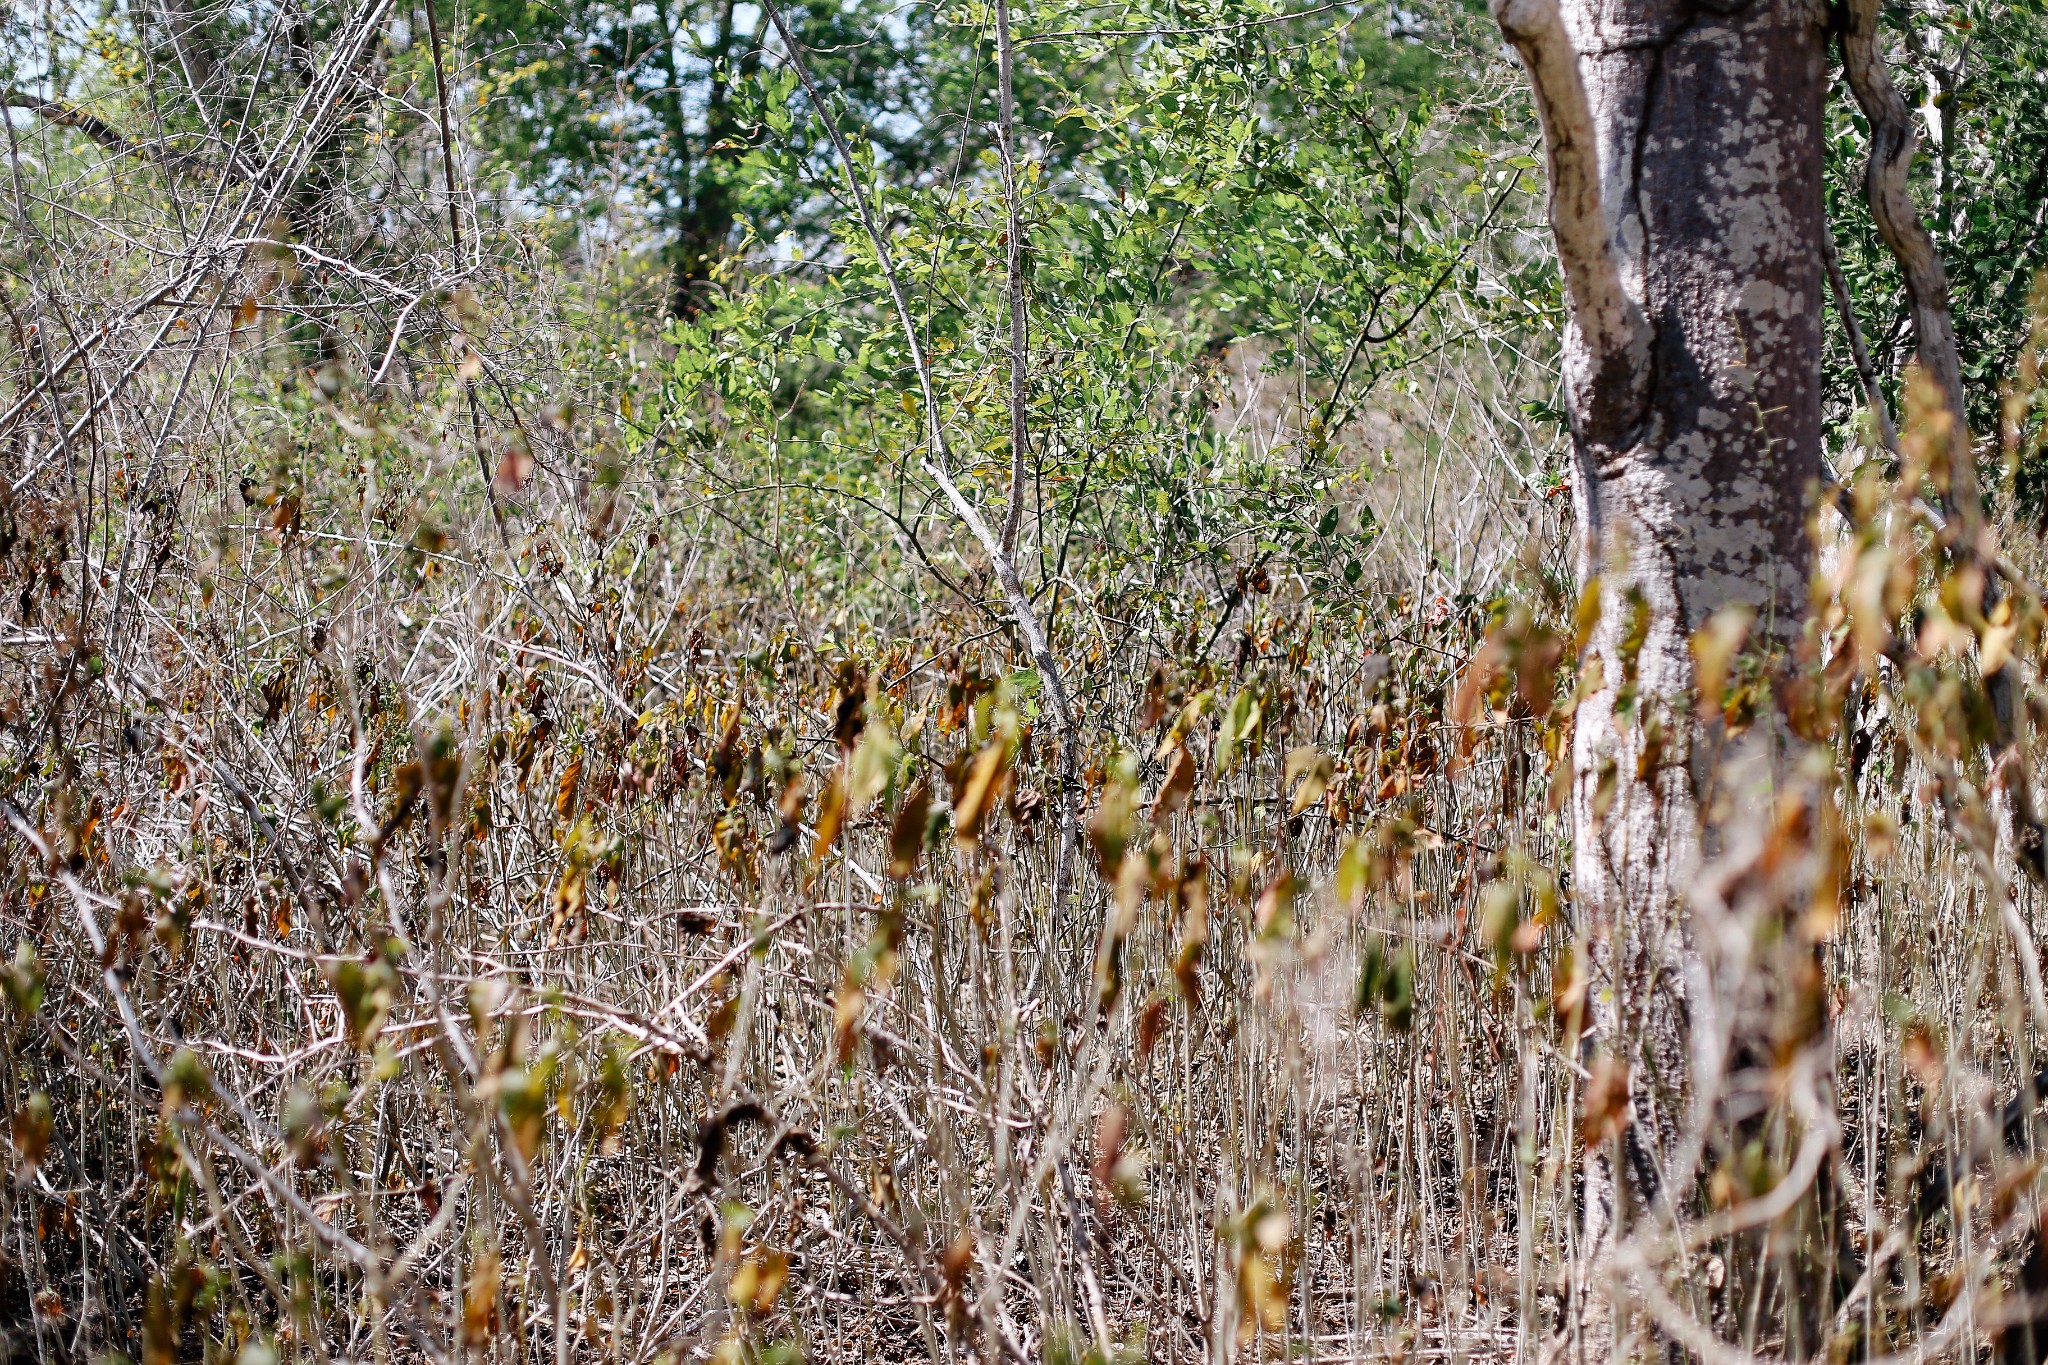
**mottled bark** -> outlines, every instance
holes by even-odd
[[[1574,746],[1574,909],[1593,967],[1585,1048],[1628,1067],[1634,1119],[1614,1144],[1588,1144],[1587,1248],[1612,1245],[1615,1221],[1663,1196],[1686,1203],[1694,1173],[1672,1167],[1689,1093],[1690,1025],[1685,995],[1692,965],[1684,902],[1702,861],[1701,804],[1712,776],[1690,742],[1691,635],[1725,606],[1753,609],[1758,634],[1783,641],[1795,634],[1807,600],[1807,497],[1821,466],[1820,368],[1825,226],[1821,193],[1827,12],[1818,0],[1755,0],[1730,5],[1651,0],[1496,0],[1495,15],[1528,66],[1550,153],[1552,220],[1570,301],[1564,372],[1575,446],[1582,580],[1598,584],[1601,612],[1585,663],[1601,681],[1579,708]]]

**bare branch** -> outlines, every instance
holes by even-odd
[[[1938,387],[1954,417],[1950,458],[1950,504],[1962,540],[1974,545],[1983,529],[1984,514],[1971,443],[1948,282],[1944,265],[1913,201],[1909,181],[1919,137],[1916,123],[1891,79],[1882,50],[1882,21],[1879,0],[1849,0],[1840,45],[1848,83],[1870,126],[1870,153],[1865,172],[1865,197],[1880,235],[1900,265],[1910,301],[1920,366]]]
[[[1651,330],[1641,306],[1624,285],[1602,192],[1599,153],[1592,109],[1578,67],[1578,58],[1556,0],[1494,0],[1494,20],[1524,60],[1545,137],[1550,189],[1549,215],[1566,283],[1570,318],[1586,345],[1585,372],[1576,374],[1568,361],[1566,379],[1575,395],[1575,418],[1585,425],[1580,438],[1600,446],[1617,445],[1638,422],[1647,396]]]

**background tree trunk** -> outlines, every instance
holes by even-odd
[[[1564,370],[1574,438],[1582,581],[1599,593],[1600,615],[1585,664],[1601,681],[1579,708],[1574,753],[1574,906],[1591,967],[1584,1052],[1627,1080],[1633,1120],[1611,1141],[1588,1140],[1586,1247],[1596,1265],[1620,1220],[1666,1191],[1682,1203],[1695,1173],[1671,1165],[1689,1090],[1688,940],[1683,901],[1702,860],[1700,801],[1709,777],[1706,755],[1690,746],[1691,635],[1725,606],[1750,607],[1763,638],[1789,641],[1803,617],[1808,573],[1807,498],[1821,466],[1820,370],[1825,224],[1821,188],[1827,13],[1814,0],[1760,0],[1728,6],[1635,0],[1498,0],[1494,13],[1529,67],[1550,154],[1552,217],[1571,304]]]

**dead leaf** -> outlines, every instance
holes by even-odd
[[[1583,1102],[1585,1139],[1588,1145],[1603,1144],[1619,1136],[1633,1121],[1630,1069],[1626,1062],[1610,1054],[1604,1054],[1596,1059],[1585,1087]]]
[[[495,471],[492,482],[493,491],[501,497],[513,497],[526,486],[534,467],[534,460],[530,446],[522,434],[515,433],[506,442]]]
[[[1008,743],[998,738],[985,745],[968,768],[954,799],[954,832],[957,843],[970,848],[978,844],[982,825],[995,804],[1000,782],[1007,770],[1009,755]]]
[[[1308,744],[1291,749],[1286,758],[1283,790],[1293,786],[1294,795],[1290,805],[1290,816],[1298,816],[1309,806],[1323,798],[1334,771],[1334,761]]]
[[[843,763],[835,769],[819,801],[816,836],[810,861],[814,867],[820,864],[837,840],[846,809],[846,787]]]
[[[1150,818],[1156,823],[1182,808],[1188,801],[1193,789],[1195,778],[1195,762],[1184,747],[1175,751],[1161,786],[1154,800]]]
[[[899,804],[892,826],[890,842],[891,859],[887,869],[889,877],[900,881],[914,875],[921,859],[930,809],[929,783],[919,780]]]

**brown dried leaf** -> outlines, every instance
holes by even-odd
[[[1010,746],[998,737],[991,740],[981,749],[967,769],[955,793],[954,806],[954,836],[959,845],[970,848],[978,844],[983,824],[996,803],[1001,780],[1007,772]]]
[[[846,793],[844,765],[840,764],[834,771],[819,801],[816,838],[811,855],[812,867],[820,865],[837,840],[846,810]]]
[[[1194,787],[1196,773],[1194,759],[1183,746],[1176,750],[1154,801],[1150,817],[1156,824],[1186,805]]]
[[[889,877],[900,881],[914,875],[922,856],[930,809],[930,792],[928,783],[920,779],[912,788],[899,805],[892,824],[890,842],[891,859],[887,870]]]
[[[1583,1094],[1585,1140],[1590,1145],[1609,1142],[1623,1132],[1633,1120],[1630,1069],[1626,1062],[1610,1054],[1603,1054],[1595,1060]]]

